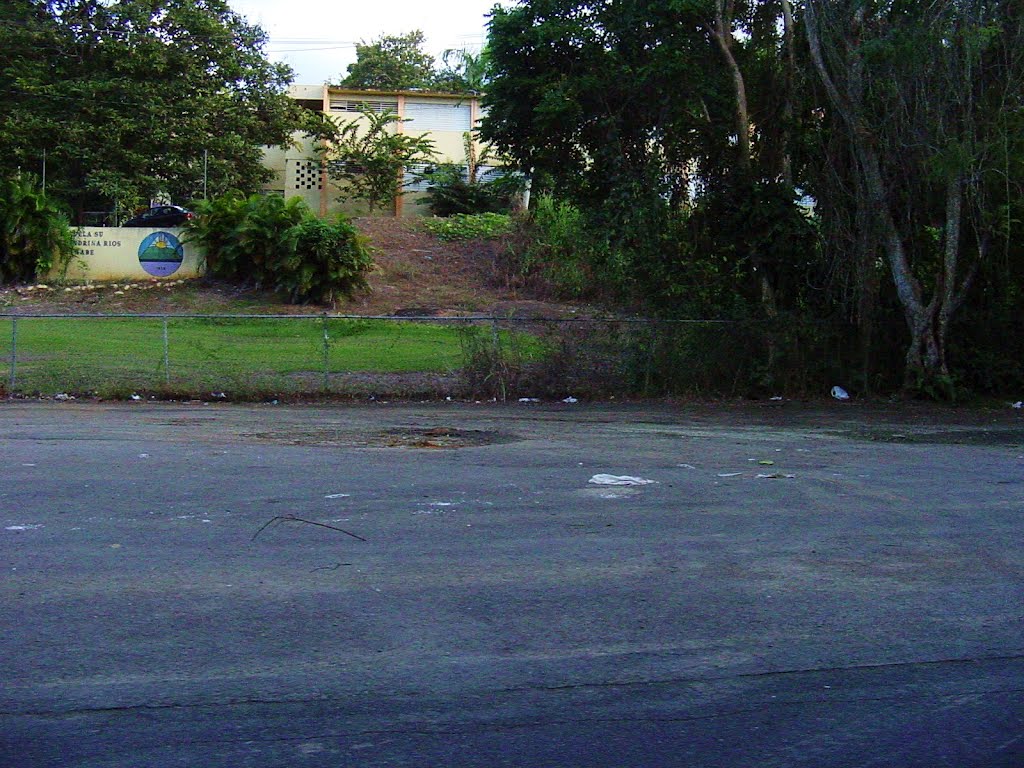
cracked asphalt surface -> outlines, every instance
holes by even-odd
[[[716,406],[479,405],[269,406],[0,403],[0,682],[0,767],[322,766],[860,766],[1018,768],[1024,764],[1024,425],[1019,413],[898,410],[856,405]],[[589,482],[598,473],[642,477],[649,485],[606,486]]]

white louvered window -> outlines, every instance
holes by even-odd
[[[414,164],[405,168],[403,175],[403,187],[406,191],[423,192],[429,188],[430,182],[420,175],[428,170],[431,166],[428,164]]]
[[[404,116],[409,122],[406,129],[411,132],[445,131],[460,132],[466,132],[471,130],[471,107],[468,103],[450,102],[421,102],[406,100]]]
[[[360,174],[365,173],[365,168],[356,162],[349,160],[331,160],[326,164],[330,175],[336,177],[345,174]]]
[[[477,178],[478,182],[489,182],[508,175],[509,171],[505,167],[499,166],[493,166],[481,165],[477,167]]]
[[[358,113],[365,110],[380,114],[381,113],[389,112],[398,113],[398,104],[397,100],[362,99],[330,99],[330,108],[331,112],[349,113]]]

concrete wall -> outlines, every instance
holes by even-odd
[[[53,279],[63,276],[72,281],[137,280],[192,278],[202,275],[202,255],[196,246],[183,241],[183,228],[81,228],[76,231],[76,254],[64,276],[59,269],[52,270],[48,278]]]

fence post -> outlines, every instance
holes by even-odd
[[[654,364],[657,352],[659,329],[656,321],[647,324],[650,337],[646,363],[643,388],[644,396],[651,397],[651,386]]]
[[[325,392],[329,390],[330,386],[329,371],[329,345],[328,322],[328,317],[325,311],[322,316],[323,356],[323,388]]]
[[[502,354],[498,322],[497,317],[492,317],[491,322],[493,353],[493,362],[494,370],[497,376],[500,389],[502,402],[507,401],[507,385]]]
[[[12,317],[12,338],[11,345],[10,368],[9,398],[13,398],[16,384],[17,339],[17,317]]]
[[[169,352],[168,316],[163,316],[162,321],[163,343],[163,358],[165,370],[165,381],[168,386],[170,386]]]

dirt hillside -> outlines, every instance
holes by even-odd
[[[170,314],[257,313],[292,314],[328,311],[341,314],[366,315],[510,315],[520,317],[557,317],[576,314],[580,308],[527,296],[511,287],[501,274],[502,244],[497,242],[442,243],[427,232],[419,219],[361,218],[354,222],[372,247],[375,265],[368,278],[371,290],[349,301],[342,299],[333,307],[287,305],[271,293],[209,280],[159,280],[84,285],[43,285],[0,288],[0,313],[166,313]]]

